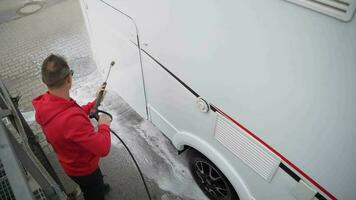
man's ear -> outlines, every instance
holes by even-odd
[[[66,79],[67,84],[68,83],[72,83],[72,77],[70,76],[69,75]]]

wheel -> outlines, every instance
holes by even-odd
[[[194,150],[190,150],[188,156],[189,154],[189,167],[195,181],[204,193],[212,200],[240,200],[236,192],[228,180],[220,170],[209,160],[205,157],[199,153],[195,152]]]

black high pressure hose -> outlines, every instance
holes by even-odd
[[[133,161],[141,178],[145,188],[146,192],[148,196],[149,200],[152,200],[151,197],[150,193],[142,172],[135,158],[130,150],[124,141],[119,137],[117,133],[110,128],[110,132],[118,139],[120,140],[120,141],[123,145],[129,154]],[[103,113],[107,115],[111,118],[111,122],[113,118],[112,115],[107,112],[97,109],[97,112],[95,116],[92,116],[92,118],[95,118],[98,122],[99,118],[99,113]]]
[[[139,173],[145,188],[146,192],[148,196],[149,200],[152,200],[151,196],[146,183],[144,179],[143,174],[137,162],[132,153],[124,141],[119,137],[117,133],[115,133],[111,128],[110,131],[116,138],[120,140],[120,141],[124,146],[127,151],[131,157]],[[102,100],[103,100],[103,91],[101,91],[93,108],[90,113],[90,118],[94,118],[98,121],[99,118],[98,113],[103,113],[109,116],[111,116],[110,117],[112,121],[112,115],[107,112],[98,109]],[[135,22],[132,17],[114,7],[103,0],[98,0],[118,12],[129,18],[133,23],[135,27],[138,46],[139,57],[141,66],[142,67],[141,49],[139,39],[138,28]],[[108,74],[104,83],[103,84],[103,88],[105,89],[110,72],[111,68],[115,63],[116,62],[111,62],[110,68]],[[144,89],[145,98],[145,102],[146,100],[146,91]],[[146,107],[146,112],[148,116],[148,111]],[[141,74],[143,72],[141,68]],[[143,74],[142,74],[142,78],[143,76]]]
[[[92,109],[90,110],[89,115],[90,118],[93,118],[99,121],[99,113],[102,113],[108,115],[110,118],[112,122],[113,118],[111,114],[105,111],[99,110],[99,107],[104,97],[104,92],[107,85],[107,81],[109,77],[111,70],[111,69],[115,64],[114,60],[110,63],[110,67],[108,73],[104,82],[101,87],[101,89],[98,94],[94,105]],[[132,159],[138,171],[144,185],[146,192],[148,196],[149,200],[151,200],[151,196],[148,189],[147,185],[144,179],[143,174],[135,158],[130,150],[124,141],[120,138],[116,132],[114,132],[110,127],[110,132],[118,139],[119,139],[121,143],[122,143]]]

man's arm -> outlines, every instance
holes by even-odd
[[[109,152],[111,145],[111,139],[110,134],[109,125],[105,124],[99,124],[97,133],[95,131],[93,125],[86,118],[86,116],[80,114],[76,114],[70,118],[70,122],[71,126],[65,136],[65,138],[70,140],[74,142],[83,147],[83,148],[96,155],[102,157],[106,156]]]
[[[96,102],[96,100],[95,100],[91,102],[90,102],[85,105],[82,105],[81,107],[88,115],[91,109],[92,109]]]
[[[96,99],[93,102],[89,102],[88,104],[81,106],[82,109],[88,114],[89,114],[91,109],[92,109],[96,102],[96,100],[97,99],[100,92],[103,91],[103,97],[104,97],[106,93],[105,88],[106,87],[102,85],[100,88],[99,87],[96,93]]]

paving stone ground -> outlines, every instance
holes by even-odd
[[[1,2],[2,13],[7,5],[9,8],[9,16],[1,15],[0,22],[12,18],[16,19],[0,24],[0,78],[6,85],[13,96],[17,95],[21,95],[19,106],[20,110],[25,113],[33,110],[31,102],[32,99],[46,91],[45,85],[41,82],[40,75],[40,69],[42,61],[51,53],[63,55],[66,57],[70,65],[86,64],[84,63],[91,58],[91,54],[89,40],[81,13],[80,9],[79,2],[74,0],[66,0],[46,1],[50,6],[45,6],[39,11],[31,15],[14,17],[13,13],[17,8],[13,9],[9,2]],[[77,187],[71,182],[60,167],[52,149],[47,143],[39,126],[35,123],[30,124],[40,142],[40,143],[61,179],[68,193]],[[11,5],[20,5],[24,1],[16,0]]]
[[[40,63],[51,53],[60,54],[72,59],[91,56],[88,37],[80,11],[78,2],[66,1],[63,3],[55,5],[45,10],[40,10],[38,13],[5,23],[0,24],[0,71],[1,77],[5,82],[9,88],[12,94],[21,94],[20,109],[24,111],[32,110],[31,99],[46,90],[45,86],[40,82]],[[66,14],[63,14],[64,10]]]

